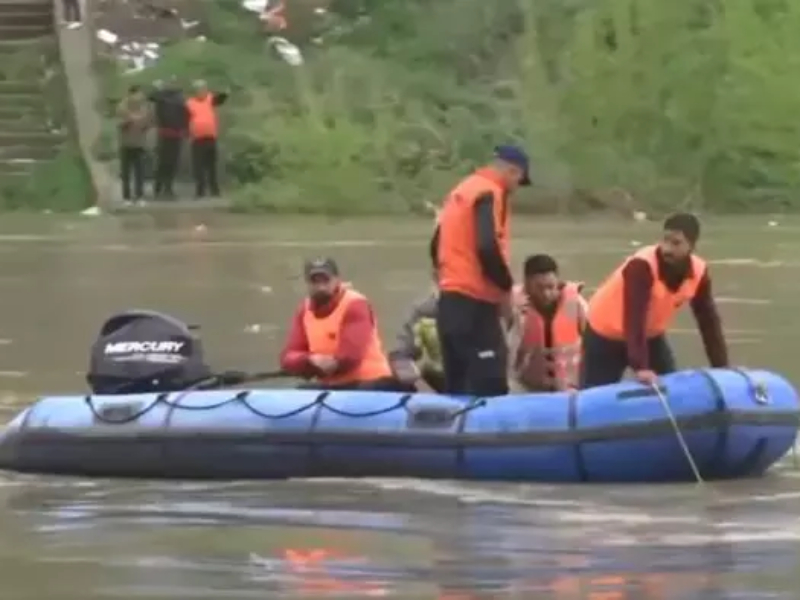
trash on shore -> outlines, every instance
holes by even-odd
[[[260,14],[265,12],[270,4],[270,0],[243,0],[241,3],[242,7],[246,10]]]
[[[119,40],[119,36],[116,34],[106,29],[99,29],[96,33],[96,37],[101,41],[109,45],[115,45]]]
[[[287,40],[286,38],[274,36],[274,37],[269,38],[268,43],[278,54],[285,62],[292,66],[300,66],[304,64],[304,59],[302,53],[298,47]]]
[[[125,67],[125,73],[138,72],[156,63],[160,56],[160,44],[153,42],[145,42],[129,41],[124,43],[120,43],[120,36],[109,30],[105,29],[101,29],[97,31],[96,36],[99,40],[111,47],[115,56]]]
[[[133,2],[123,2],[124,18],[121,22],[119,16],[109,17],[108,22],[115,23],[114,29],[121,28],[120,33],[109,28],[111,26],[100,27],[95,34],[98,40],[107,46],[109,53],[122,63],[126,73],[136,73],[154,65],[160,58],[162,50],[162,42],[166,39],[177,39],[187,37],[194,37],[201,41],[205,41],[205,37],[191,31],[201,25],[201,20],[185,18],[176,8],[161,6],[148,0],[137,0]]]
[[[80,212],[81,216],[100,216],[102,213],[99,207],[97,206],[92,206]]]

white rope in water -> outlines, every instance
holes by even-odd
[[[652,388],[659,399],[669,419],[677,439],[688,462],[698,485],[702,485],[705,483],[702,477],[695,461],[681,431],[673,412],[666,398],[656,382]]]

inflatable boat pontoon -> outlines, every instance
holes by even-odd
[[[118,396],[58,396],[42,398],[13,419],[0,435],[0,468],[22,472],[94,476],[191,479],[271,479],[317,477],[403,477],[546,482],[651,482],[693,480],[692,470],[666,411],[665,400],[704,479],[760,476],[793,447],[800,419],[797,393],[788,381],[771,372],[727,369],[704,369],[679,372],[662,378],[661,393],[632,381],[574,393],[551,393],[482,398],[461,398],[422,394],[260,389],[197,391]]]

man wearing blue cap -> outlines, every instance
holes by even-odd
[[[509,197],[518,187],[530,185],[528,157],[522,149],[514,146],[500,146],[495,149],[494,160],[460,182],[447,197],[438,216],[437,228],[431,243],[431,257],[436,270],[440,292],[437,316],[437,329],[440,341],[447,393],[483,396],[508,394],[507,367],[507,346],[500,319],[510,309],[510,297],[513,284],[510,268]]]

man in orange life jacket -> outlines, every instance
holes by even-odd
[[[582,283],[562,281],[559,276],[557,263],[551,256],[541,254],[528,257],[524,264],[524,285],[514,287],[514,324],[512,328],[509,343],[512,360],[512,381],[523,391],[534,392],[571,390],[579,387],[581,352],[581,339],[586,323],[587,303],[581,295]]]
[[[639,382],[654,386],[658,376],[675,371],[676,366],[673,354],[665,336],[674,315],[684,303],[689,302],[695,317],[711,367],[724,367],[728,365],[727,349],[718,312],[713,298],[711,281],[705,261],[693,253],[700,234],[700,223],[693,214],[679,213],[669,217],[664,221],[662,241],[658,244],[642,248],[622,264],[598,289],[589,301],[588,325],[583,340],[584,351],[582,381],[582,387],[594,387],[619,381],[627,366],[631,368]]]
[[[431,256],[437,271],[440,294],[437,310],[437,330],[440,341],[447,393],[483,396],[508,394],[506,341],[500,322],[501,314],[510,310],[512,279],[510,272],[509,197],[518,187],[530,185],[528,156],[520,149],[513,146],[496,147],[494,161],[461,181],[451,192],[441,208],[431,246]]]
[[[227,93],[210,93],[204,80],[194,82],[195,95],[186,100],[186,109],[188,113],[188,127],[191,140],[191,156],[196,198],[205,197],[207,189],[211,196],[216,197],[220,195],[217,173],[218,150],[217,143],[219,125],[216,108],[224,103],[228,97]]]
[[[394,391],[397,386],[379,336],[377,322],[370,304],[366,298],[342,282],[337,264],[330,258],[307,261],[305,268],[305,277],[308,287],[308,297],[301,302],[295,313],[286,343],[280,357],[281,368],[288,374],[315,380],[309,387],[316,389],[361,389]]]

